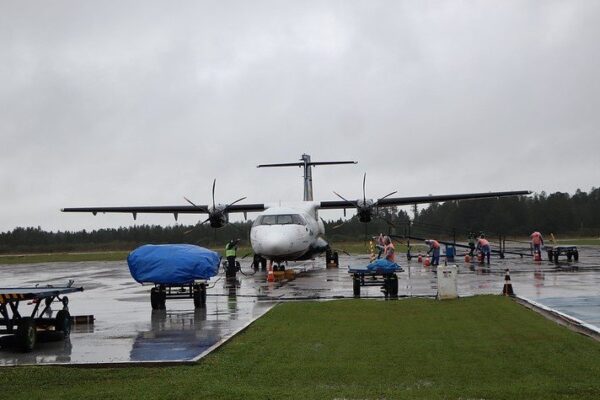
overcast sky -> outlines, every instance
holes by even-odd
[[[360,196],[363,172],[367,172],[367,192],[373,198],[395,190],[403,196],[525,189],[545,192],[587,190],[600,185],[600,1],[322,1],[46,1],[0,1],[0,231],[28,225],[56,230],[122,226],[133,223],[131,215],[60,214],[61,206],[184,205],[183,195],[203,204],[209,202],[212,179],[217,178],[217,200],[224,203],[246,195],[248,203],[302,199],[301,169],[256,169],[258,163],[297,161],[302,153],[312,154],[313,160],[355,159],[356,166],[317,167],[313,172],[315,200],[334,200],[332,189],[353,198]],[[173,224],[173,216],[139,215],[137,223]],[[181,215],[180,222],[190,224],[199,218]],[[334,212],[322,212],[325,218],[337,216]]]

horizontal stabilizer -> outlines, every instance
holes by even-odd
[[[270,167],[294,167],[292,166],[301,167],[307,166],[328,165],[351,164],[357,164],[357,161],[325,161],[321,162],[306,162],[308,163],[303,162],[287,163],[265,164],[261,164],[257,166],[257,168]]]

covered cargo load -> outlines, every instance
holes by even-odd
[[[392,273],[400,269],[399,265],[395,263],[384,258],[382,258],[374,261],[367,266],[367,268],[370,272],[379,273]]]
[[[186,244],[170,244],[168,245],[144,245],[136,249],[129,254],[127,260],[131,275],[138,283],[149,283],[170,285],[182,285],[191,283],[195,280],[211,278],[217,274],[220,261],[220,256],[215,252],[198,246]]]

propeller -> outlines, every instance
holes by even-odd
[[[203,221],[190,230],[185,232],[186,235],[196,228],[203,225],[209,221],[211,227],[216,229],[222,227],[228,223],[228,210],[234,205],[247,198],[246,197],[242,197],[228,204],[216,204],[215,197],[216,180],[214,178],[212,188],[212,207],[207,207],[199,206],[184,196],[184,198],[188,203],[208,214],[208,217]]]
[[[357,214],[360,221],[366,223],[371,221],[375,217],[380,218],[387,222],[389,225],[394,226],[390,222],[381,217],[377,215],[379,203],[383,200],[396,193],[398,191],[391,192],[380,198],[376,200],[368,199],[366,197],[366,172],[363,177],[363,200],[358,200],[352,201],[345,198],[341,195],[334,191],[333,193],[338,197],[347,202],[354,205],[357,210]],[[337,225],[334,229],[338,227],[342,225]]]

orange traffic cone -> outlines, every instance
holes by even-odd
[[[423,259],[421,254],[419,254],[418,257],[417,261],[419,262],[417,263],[422,263]]]
[[[268,272],[267,279],[268,282],[274,282],[275,279],[274,274],[272,269],[271,268]]]
[[[514,296],[515,294],[513,290],[510,278],[510,274],[509,269],[506,269],[505,280],[502,295],[507,296]]]
[[[540,252],[535,252],[534,257],[534,261],[536,262],[540,262],[542,261],[541,254]]]
[[[469,263],[471,262],[471,258],[469,254],[465,254],[465,255],[464,259],[465,263]]]
[[[423,264],[425,267],[429,267],[431,263],[430,260],[430,258],[428,257],[426,257]]]

